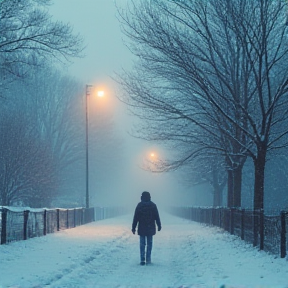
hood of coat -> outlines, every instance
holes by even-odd
[[[151,196],[149,192],[145,191],[143,193],[142,191],[141,200],[145,202],[146,201],[150,201],[151,200]]]

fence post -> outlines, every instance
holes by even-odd
[[[8,209],[4,208],[2,208],[1,213],[1,244],[5,244],[7,240],[7,213]]]
[[[66,214],[67,217],[66,222],[66,228],[69,229],[69,209],[68,208],[66,212],[67,216]]]
[[[258,227],[259,223],[258,219],[257,210],[254,210],[253,213],[253,235],[254,233],[253,237],[254,237],[253,241],[253,245],[254,247],[257,246],[258,242],[258,229],[259,229]]]
[[[93,207],[93,210],[92,221],[95,222],[95,207]]]
[[[85,208],[82,208],[81,222],[81,225],[86,224],[85,221]]]
[[[24,213],[24,217],[23,230],[23,240],[27,240],[28,237],[27,236],[28,228],[27,230],[28,223],[29,213],[30,211],[28,210],[26,210],[22,213]]]
[[[263,209],[260,209],[259,214],[259,227],[260,243],[260,250],[263,250],[264,248],[264,213]]]
[[[280,218],[281,216],[281,235],[280,254],[281,258],[285,258],[286,254],[286,213],[285,211],[281,211]]]
[[[56,209],[57,217],[57,231],[61,230],[60,229],[60,209]]]
[[[233,235],[234,235],[234,216],[235,208],[231,208],[230,211],[230,234]]]
[[[76,227],[76,208],[74,208],[74,227]]]
[[[44,209],[43,214],[43,235],[45,236],[47,233],[47,213],[46,209]]]
[[[244,240],[245,236],[245,209],[242,209],[241,212],[241,239]]]
[[[219,219],[219,227],[222,228],[222,207],[220,207],[219,209],[218,207],[219,211],[218,215]]]
[[[230,216],[229,218],[230,214],[230,209],[228,208],[223,208],[223,226],[226,231],[229,232],[230,228]]]

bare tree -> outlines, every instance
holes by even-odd
[[[15,145],[11,145],[11,155],[3,160],[3,166],[8,160],[17,161],[15,165],[23,166],[23,169],[29,169],[13,158],[13,151],[18,150],[28,141],[33,144],[30,148],[39,147],[39,165],[35,162],[38,158],[38,153],[25,154],[31,171],[26,171],[26,181],[36,179],[33,175],[34,169],[38,169],[36,173],[41,173],[46,180],[45,185],[40,181],[36,181],[34,186],[21,192],[15,191],[9,203],[20,203],[32,206],[48,206],[52,203],[61,203],[61,205],[83,205],[85,182],[85,96],[84,85],[69,76],[63,75],[58,71],[48,66],[44,68],[30,67],[29,77],[22,78],[15,81],[4,94],[5,98],[1,99],[1,105],[3,112],[0,117],[4,129],[18,131],[20,128],[19,138],[15,138],[12,132],[0,140],[4,153],[8,146],[4,142],[17,140]],[[112,115],[105,107],[105,100],[96,104],[91,99],[89,121],[89,160],[91,180],[91,197],[95,190],[97,195],[107,193],[104,186],[111,182],[108,177],[115,177],[116,171],[120,164],[121,154],[121,143],[115,133]],[[15,181],[16,174],[9,174],[9,181]],[[3,195],[7,195],[5,181],[2,187]],[[30,140],[23,137],[23,133],[31,136]],[[6,121],[4,112],[11,116]],[[20,112],[22,121],[17,119]]]
[[[83,177],[83,173],[75,173],[73,179],[67,179],[67,172],[73,170],[84,170],[83,164],[84,154],[84,125],[83,90],[83,85],[71,77],[63,75],[57,70],[48,67],[37,72],[39,73],[32,73],[33,76],[26,78],[21,89],[25,94],[25,104],[18,95],[17,100],[26,110],[26,114],[33,123],[36,123],[35,132],[41,140],[49,147],[53,164],[53,173],[57,179],[55,188],[58,192],[58,196],[70,194],[74,187],[78,187],[78,194],[81,188],[75,183],[79,183]],[[67,189],[63,189],[66,185]]]
[[[33,113],[30,117],[37,125],[37,132],[40,138],[44,140],[50,146],[59,170],[57,173],[63,169],[68,165],[80,159],[82,153],[78,146],[82,145],[81,140],[84,129],[83,121],[84,121],[82,104],[83,100],[83,85],[71,77],[63,74],[57,70],[47,67],[45,69],[37,70],[37,73],[32,73],[30,77],[23,82],[22,90],[27,97],[22,105],[26,107],[27,115]],[[18,95],[18,101],[23,102]],[[36,71],[32,68],[31,71]]]
[[[133,6],[133,11],[122,18],[127,28],[125,31],[131,39],[145,47],[140,50],[138,45],[132,48],[134,53],[142,60],[137,68],[137,72],[134,71],[125,78],[122,83],[127,89],[128,102],[141,118],[157,121],[154,125],[149,123],[147,127],[145,137],[149,140],[181,141],[189,146],[190,152],[182,154],[179,150],[180,160],[174,161],[173,166],[180,165],[192,157],[211,149],[221,151],[227,160],[226,166],[233,178],[236,173],[241,174],[241,170],[246,158],[239,150],[238,139],[242,134],[226,120],[227,111],[240,115],[227,100],[227,92],[228,88],[219,81],[217,73],[224,74],[230,72],[227,77],[233,73],[237,62],[231,67],[222,59],[223,63],[215,59],[217,55],[223,53],[226,39],[230,45],[228,56],[235,58],[231,43],[233,40],[227,31],[221,37],[216,34],[220,45],[216,45],[214,41],[206,41],[211,33],[206,15],[205,4],[196,1],[198,6],[194,8],[192,3],[187,1],[180,4],[170,5],[162,1],[157,1],[150,4],[144,1],[141,8]],[[238,197],[231,197],[234,201],[228,205],[235,206],[241,206],[241,182],[233,181],[230,193],[238,192]],[[218,27],[225,27],[225,23],[218,18]],[[173,9],[173,5],[180,6],[183,13]],[[234,191],[234,187],[239,187],[238,191]],[[159,123],[161,128],[154,127]],[[203,47],[198,46],[203,41]],[[235,84],[237,79],[233,79]],[[130,17],[132,13],[134,17]]]
[[[288,59],[288,47],[287,26],[285,26],[285,16],[287,9],[287,3],[280,1],[268,1],[264,0],[255,2],[251,1],[239,8],[235,6],[227,5],[231,20],[230,24],[233,28],[244,50],[245,54],[251,73],[250,79],[253,89],[249,96],[253,100],[248,107],[239,106],[239,110],[244,112],[248,123],[249,131],[245,132],[249,140],[253,144],[247,147],[248,154],[253,160],[255,169],[254,194],[254,209],[262,209],[264,206],[264,176],[267,153],[271,150],[287,147],[287,118],[288,68],[285,64]]]
[[[264,175],[266,156],[269,149],[284,148],[287,144],[284,137],[287,133],[287,112],[285,98],[287,94],[287,64],[288,50],[285,20],[287,6],[285,2],[264,0],[254,1],[227,0],[205,1],[194,0],[188,1],[157,1],[132,3],[127,13],[120,12],[122,22],[126,33],[135,44],[129,47],[141,59],[135,76],[131,73],[122,78],[122,83],[127,92],[128,97],[126,101],[140,117],[155,123],[162,123],[159,135],[165,135],[166,140],[177,141],[191,135],[202,135],[203,144],[201,149],[207,148],[222,151],[229,171],[233,172],[232,177],[228,175],[232,189],[231,206],[241,206],[241,189],[235,192],[236,187],[241,187],[242,169],[247,156],[253,158],[255,168],[254,209],[263,208],[264,186]],[[150,125],[146,132],[146,138],[152,139],[153,131]],[[192,144],[191,155],[195,155],[195,151]],[[178,128],[174,134],[173,126]],[[190,143],[195,143],[194,137]],[[279,73],[280,77],[274,77]]]
[[[39,180],[36,190],[35,184],[28,192],[24,188],[22,192],[27,194],[27,198],[30,206],[48,205],[55,197],[66,192],[59,188],[68,180],[64,177],[67,169],[81,165],[84,153],[84,135],[83,90],[83,86],[70,77],[64,76],[58,71],[49,67],[45,69],[37,69],[30,67],[31,76],[15,81],[5,93],[1,105],[3,109],[3,113],[1,113],[1,122],[5,131],[14,128],[12,132],[0,140],[4,152],[10,146],[5,144],[8,141],[14,141],[14,135],[20,128],[21,132],[17,134],[17,142],[9,148],[12,151],[9,159],[3,160],[4,165],[10,158],[13,159],[13,151],[18,149],[19,145],[24,144],[29,141],[32,151],[37,148],[41,153],[23,153],[27,158],[25,163],[30,163],[28,167],[31,172],[25,171],[25,175],[31,177],[30,181],[34,180],[35,166],[40,165],[41,169],[36,168],[38,173],[42,173],[46,180],[45,185]],[[14,192],[14,200],[18,197],[22,198],[21,193]],[[27,170],[27,166],[22,164],[15,160],[16,164]],[[11,182],[17,176],[12,174],[8,177]],[[70,187],[72,182],[78,180],[73,176],[73,180],[69,179]],[[6,114],[9,114],[9,120],[4,119]],[[35,163],[38,158],[39,164]],[[31,140],[26,138],[31,136]]]
[[[75,106],[75,98],[73,104],[71,98],[75,93],[75,83],[71,79],[60,76],[59,72],[52,73],[50,68],[45,70],[40,70],[53,60],[55,65],[59,62],[69,61],[71,57],[80,57],[83,50],[83,39],[78,35],[74,35],[70,25],[53,21],[47,11],[46,6],[50,4],[51,0],[2,0],[0,6],[0,88],[6,88],[0,92],[1,96],[10,97],[14,100],[5,107],[3,111],[10,110],[10,114],[16,113],[15,118],[7,122],[1,117],[4,130],[19,125],[23,131],[22,136],[18,141],[20,146],[14,145],[15,150],[24,145],[23,149],[28,150],[25,143],[29,142],[31,147],[32,154],[26,153],[26,163],[30,163],[31,173],[25,172],[26,186],[21,191],[15,190],[12,198],[7,196],[10,200],[15,202],[17,197],[23,202],[23,195],[26,194],[26,200],[33,205],[40,205],[45,201],[46,205],[50,203],[59,186],[61,172],[70,164],[79,159],[79,144],[74,132],[78,133],[76,117],[71,108]],[[46,181],[34,182],[28,190],[26,183],[36,178],[33,174],[38,165],[37,172],[42,174]],[[5,139],[1,138],[1,143],[10,142],[9,137],[13,138],[12,131]],[[17,175],[10,174],[9,181],[16,181]],[[18,77],[27,76],[25,83]],[[4,194],[9,195],[7,183],[6,188],[1,191],[7,190]],[[26,139],[23,135],[30,135],[31,139]],[[20,112],[22,120],[17,117]],[[9,159],[5,159],[3,166]],[[23,127],[22,122],[28,125]],[[73,127],[73,115],[75,120]],[[71,141],[72,136],[75,141]],[[33,161],[34,152],[35,156]]]
[[[51,17],[45,9],[45,6],[49,4],[51,0],[23,0],[19,1],[13,0],[1,0],[0,5],[0,70],[2,77],[2,83],[8,77],[13,75],[22,76],[27,73],[28,66],[33,65],[41,65],[45,59],[56,59],[62,61],[67,60],[71,57],[79,56],[83,48],[82,44],[83,40],[79,35],[74,35],[71,26],[58,22],[53,22]]]
[[[36,135],[31,122],[28,122],[24,115],[20,112],[12,116],[8,111],[4,112],[3,108],[1,112],[2,116],[0,120],[0,138],[1,145],[0,160],[0,173],[1,177],[0,186],[0,197],[1,205],[12,205],[18,204],[27,205],[41,201],[45,205],[49,205],[50,201],[53,196],[54,187],[54,183],[56,183],[55,174],[52,172],[54,168],[49,149]],[[45,194],[49,190],[49,195]]]

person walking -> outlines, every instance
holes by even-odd
[[[156,204],[151,201],[151,197],[149,192],[144,191],[141,196],[141,200],[136,207],[133,220],[132,227],[132,233],[135,234],[137,225],[138,225],[137,231],[140,238],[140,261],[141,259],[140,265],[147,265],[151,264],[151,254],[153,241],[153,237],[156,233],[156,228],[155,221],[160,232],[161,228],[161,223],[158,210]]]

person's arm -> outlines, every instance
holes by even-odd
[[[155,219],[158,229],[159,232],[162,228],[162,227],[159,214],[156,204],[155,207]]]
[[[135,210],[132,224],[132,230],[131,230],[133,234],[135,234],[137,225],[138,223],[138,204]]]

